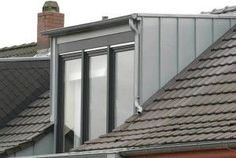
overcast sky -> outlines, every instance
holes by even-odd
[[[209,11],[215,8],[222,8],[228,6],[236,5],[236,0],[57,0],[60,7],[60,12],[65,13],[65,26],[69,26],[94,21],[101,20],[101,17],[105,15],[111,17],[121,16],[133,13],[150,13],[173,14],[197,14],[203,11]],[[41,11],[45,0],[0,0],[0,19],[1,23],[0,36],[0,48],[2,47],[22,44],[25,43],[35,42],[36,40],[37,17],[37,13]]]

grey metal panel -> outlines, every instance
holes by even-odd
[[[236,23],[236,19],[232,19],[230,20],[231,26],[232,28]]]
[[[197,56],[201,54],[206,48],[210,46],[213,40],[212,41],[213,36],[212,31],[213,33],[212,26],[212,19],[196,19],[196,54]]]
[[[230,19],[214,19],[213,22],[214,26],[213,31],[214,29],[214,41],[215,41],[220,37],[228,30],[229,30],[230,26]]]
[[[16,153],[15,156],[17,157],[28,156],[32,156],[33,154],[33,146],[32,146],[30,147],[29,147]]]
[[[161,69],[160,67],[161,79],[161,86],[162,86],[170,80],[177,72],[177,19],[175,18],[161,18],[160,29],[160,45],[160,60],[161,64],[160,62]]]
[[[143,20],[142,41],[142,52],[141,56],[142,60],[141,69],[142,73],[141,86],[141,97],[140,99],[141,103],[147,99],[153,94],[154,94],[159,87],[159,59],[160,58],[159,53],[159,18],[144,18]]]
[[[53,133],[50,133],[48,134],[40,140],[34,145],[34,155],[38,155],[51,154],[53,153],[53,141],[54,143],[53,139],[54,135],[53,137]]]
[[[60,44],[70,42],[81,40],[104,36],[114,34],[125,32],[131,31],[130,27],[127,22],[127,24],[123,25],[115,26],[107,28],[92,30],[88,32],[76,33],[69,35],[68,35],[57,37],[57,44]]]
[[[186,18],[182,18],[184,19],[179,19],[179,24],[178,29],[179,27],[178,34],[178,42],[179,46],[177,47],[179,48],[178,59],[179,66],[178,67],[178,72],[180,71],[192,61],[195,57],[195,23],[194,19]]]
[[[71,42],[59,44],[59,52],[62,53],[76,51],[84,49],[94,48],[99,47],[110,45],[125,43],[129,42],[133,42],[134,40],[134,33],[130,31],[126,32],[115,34],[99,37],[88,39]]]

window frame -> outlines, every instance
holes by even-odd
[[[107,114],[106,127],[106,133],[111,132],[115,127],[115,68],[115,59],[116,61],[115,54],[117,53],[121,53],[124,51],[135,50],[134,43],[125,43],[124,44],[111,46],[109,45],[105,47],[99,48],[95,50],[81,50],[69,53],[64,53],[59,55],[58,78],[59,76],[58,87],[58,97],[57,114],[56,134],[55,139],[56,137],[56,152],[59,153],[64,152],[65,139],[64,136],[64,112],[65,106],[64,104],[65,86],[64,82],[65,78],[65,61],[81,58],[81,69],[82,67],[81,74],[81,144],[82,144],[89,139],[89,98],[89,58],[95,56],[103,55],[107,54],[107,100],[106,105],[107,109],[106,114]]]

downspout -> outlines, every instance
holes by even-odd
[[[139,22],[142,20],[137,16],[139,15],[135,14],[129,20],[129,24],[132,30],[135,34],[135,67],[135,71],[134,88],[134,105],[137,113],[140,114],[142,113],[143,109],[141,105],[140,104],[140,31]]]

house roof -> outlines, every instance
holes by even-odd
[[[236,140],[236,26],[235,26],[203,53],[145,103],[143,113],[139,115],[135,114],[125,121],[125,123],[112,131],[111,133],[103,135],[98,138],[87,142],[74,151],[85,151],[110,149],[125,148],[132,148],[159,147],[174,144],[182,144],[206,142],[225,141],[229,141]]]
[[[13,57],[31,57],[37,54],[37,44],[33,42],[31,43],[25,44],[13,46],[12,47],[8,47],[0,48],[0,58]]]
[[[6,124],[5,127],[0,129],[0,156],[3,155],[9,155],[13,153],[23,149],[33,144],[42,137],[46,134],[52,131],[52,127],[53,127],[52,123],[50,121],[50,104],[49,91],[47,91],[30,104],[20,113],[13,119]]]
[[[0,60],[0,127],[0,155],[13,152],[24,148],[26,144],[31,143],[35,140],[52,126],[49,120],[50,115],[49,98],[49,89],[50,67],[50,63],[48,58],[6,58]]]

